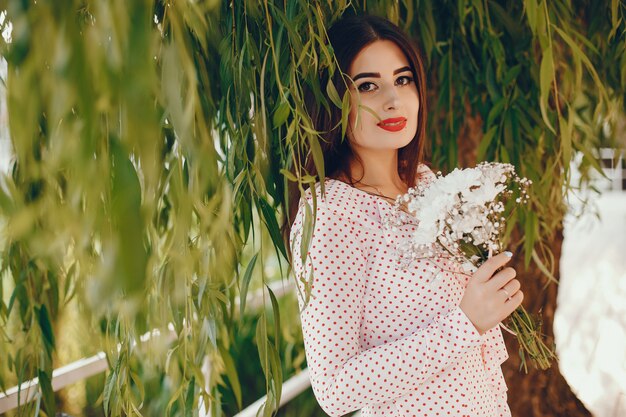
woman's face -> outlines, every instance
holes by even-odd
[[[376,150],[397,149],[404,147],[413,139],[417,131],[418,115],[420,105],[416,86],[409,62],[403,52],[393,41],[380,40],[372,43],[359,52],[349,69],[348,74],[354,82],[350,87],[351,110],[349,116],[348,138],[355,152],[366,149]],[[367,107],[377,114],[381,120],[377,119],[372,113],[362,107]]]

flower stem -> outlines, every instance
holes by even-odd
[[[549,369],[552,361],[558,359],[554,348],[549,347],[544,343],[541,331],[541,323],[537,324],[521,304],[508,318],[508,323],[514,330],[521,349],[519,352],[521,361],[526,373],[528,372],[526,362],[526,353],[536,368],[543,370]]]

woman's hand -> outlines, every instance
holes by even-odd
[[[517,275],[515,269],[507,267],[496,273],[497,269],[506,264],[512,258],[505,252],[493,257],[484,262],[471,277],[466,288],[460,307],[476,328],[481,335],[495,326],[514,311],[521,303],[523,299],[520,282],[513,278]]]

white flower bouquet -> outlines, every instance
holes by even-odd
[[[473,272],[488,258],[502,250],[502,237],[506,227],[506,220],[519,205],[528,202],[528,191],[531,181],[517,176],[511,164],[483,162],[474,168],[456,169],[444,177],[438,172],[436,178],[409,190],[407,194],[398,197],[392,212],[396,213],[404,207],[419,220],[413,237],[400,243],[397,249],[401,264],[404,268],[417,259],[439,257],[450,258]],[[516,336],[520,346],[520,358],[526,371],[525,353],[542,370],[548,369],[556,356],[555,352],[544,344],[541,337],[541,319],[537,325],[521,304],[508,318],[509,327],[499,324],[506,330]],[[400,217],[396,215],[386,218],[386,227],[398,228]]]

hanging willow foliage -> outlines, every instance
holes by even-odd
[[[511,222],[524,230],[525,261],[544,264],[547,275],[555,261],[542,240],[564,217],[564,192],[571,187],[569,169],[573,152],[583,152],[582,176],[600,168],[592,151],[612,138],[601,133],[623,112],[626,78],[625,5],[620,1],[594,3],[529,0],[514,2],[483,0],[435,1],[386,0],[317,2],[304,0],[186,1],[5,0],[1,2],[3,40],[1,53],[9,65],[6,81],[11,144],[15,153],[11,172],[1,180],[0,389],[39,376],[41,397],[17,411],[19,415],[54,414],[57,408],[50,384],[58,340],[55,324],[63,307],[76,298],[93,324],[92,341],[106,351],[110,366],[101,399],[106,415],[140,415],[145,395],[137,364],[160,366],[175,389],[162,415],[192,415],[201,400],[218,416],[221,409],[217,385],[225,375],[241,408],[241,391],[232,356],[233,334],[249,288],[261,288],[269,281],[264,266],[270,258],[281,258],[282,278],[288,275],[279,225],[288,181],[309,185],[316,178],[289,174],[300,149],[309,146],[322,173],[318,138],[303,107],[303,87],[311,88],[325,106],[342,105],[343,100],[319,84],[318,71],[336,66],[332,50],[327,44],[326,27],[345,12],[366,12],[389,17],[416,37],[429,64],[431,104],[429,131],[433,165],[445,171],[457,166],[459,136],[468,117],[483,121],[477,159],[508,161],[535,184],[529,209]],[[263,312],[255,334],[269,398],[264,415],[274,411],[281,395],[282,375],[278,336],[268,337],[270,323],[280,327],[279,312],[272,292],[266,292],[272,320]],[[156,329],[162,334],[140,343],[140,335]],[[171,328],[176,335],[173,342],[164,339]]]

